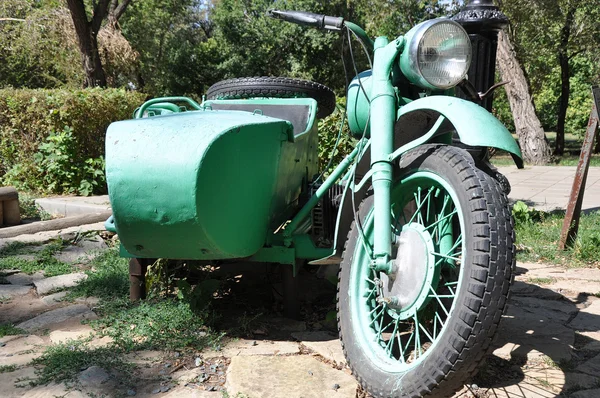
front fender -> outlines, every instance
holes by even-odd
[[[511,154],[518,168],[523,168],[522,154],[517,143],[503,124],[485,109],[474,103],[458,98],[446,96],[430,96],[413,101],[401,108],[398,114],[398,119],[401,123],[403,116],[413,115],[418,112],[437,112],[451,123],[459,136],[462,143],[470,146],[493,147],[507,151]]]

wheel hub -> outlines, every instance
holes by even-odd
[[[383,299],[401,320],[414,316],[427,303],[435,273],[434,245],[432,237],[422,224],[410,223],[403,226],[401,232],[396,241],[397,251],[394,262],[394,271],[390,274],[381,273],[382,286],[381,291]]]

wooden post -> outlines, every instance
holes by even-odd
[[[571,244],[577,236],[582,205],[589,166],[593,149],[594,140],[600,121],[599,117],[600,101],[600,87],[593,87],[592,91],[593,101],[592,109],[582,148],[580,157],[564,221],[559,244],[559,249],[564,250],[566,246]]]
[[[10,226],[19,225],[21,222],[18,194],[17,190],[13,187],[2,187],[0,190],[0,202],[2,209],[0,212],[0,226],[3,225]]]

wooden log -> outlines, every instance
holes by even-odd
[[[47,221],[43,221],[11,227],[4,228],[0,230],[0,239],[13,237],[25,234],[32,234],[45,231],[53,231],[76,226],[90,224],[104,221],[112,215],[112,211],[107,211],[103,212],[86,214]]]
[[[4,225],[9,226],[15,226],[21,224],[20,208],[18,199],[13,199],[9,200],[3,200],[3,210],[4,214],[3,217],[4,221]]]
[[[0,187],[0,201],[3,201],[17,199],[18,201],[18,191],[13,187]]]

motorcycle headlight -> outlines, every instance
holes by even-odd
[[[448,19],[434,19],[417,25],[406,34],[406,44],[400,58],[400,65],[403,73],[411,82],[423,88],[444,90],[453,87],[465,78],[471,62],[471,45],[469,37],[465,30],[457,23]]]

